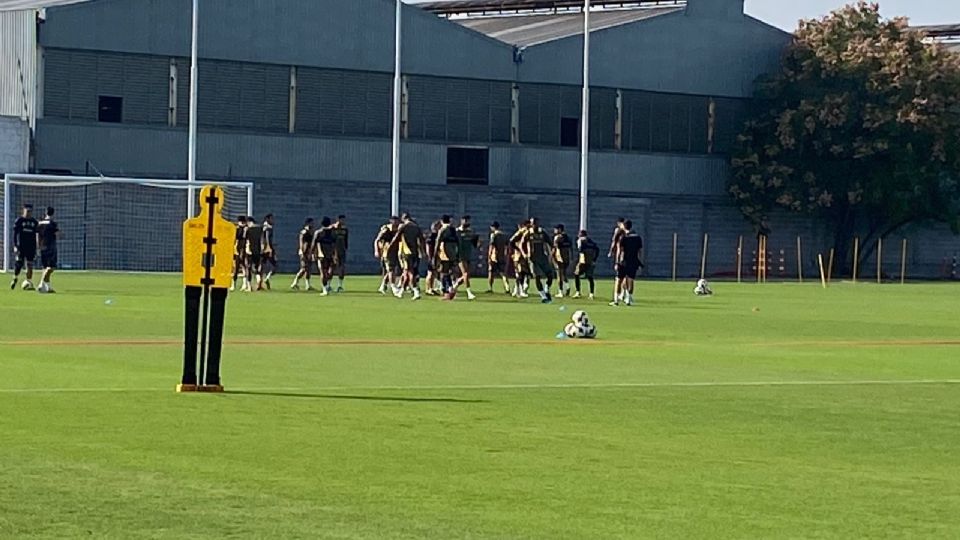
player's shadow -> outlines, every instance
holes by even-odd
[[[489,403],[485,400],[478,400],[451,398],[427,397],[403,397],[336,394],[320,394],[285,392],[254,391],[226,391],[224,394],[271,397],[281,397],[299,399],[340,400],[373,401],[398,402],[425,403],[439,403],[468,404]]]

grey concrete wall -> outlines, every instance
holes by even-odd
[[[394,3],[389,0],[206,0],[201,3],[199,53],[203,58],[387,72],[393,72]],[[41,44],[48,47],[87,49],[188,57],[190,53],[191,0],[96,0],[91,2],[48,9],[48,17],[41,33]],[[404,72],[508,80],[515,74],[511,47],[411,6],[404,6]]]
[[[608,87],[732,97],[751,97],[756,78],[777,68],[780,53],[790,38],[788,34],[745,15],[717,15],[709,12],[695,14],[678,12],[591,33],[591,84]],[[520,75],[521,81],[575,84],[582,82],[582,35],[527,48],[524,52]]]
[[[0,116],[0,173],[15,173],[26,172],[28,166],[29,140],[30,133],[27,123],[19,118],[6,116]]]
[[[198,139],[198,175],[219,178],[282,178],[334,182],[353,181],[387,184],[390,177],[390,141],[361,140],[224,132],[201,132]],[[75,123],[45,119],[38,126],[38,168],[84,172],[87,160],[100,170],[127,176],[185,177],[187,134],[179,129]],[[591,156],[592,190],[615,192],[714,195],[723,194],[729,167],[723,157],[629,153],[593,152]],[[511,146],[492,146],[490,152],[490,186],[495,188],[540,189],[575,191],[579,189],[579,152],[575,149],[557,149]],[[446,185],[446,145],[404,142],[401,147],[401,177],[404,182],[435,185]]]

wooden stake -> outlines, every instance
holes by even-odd
[[[829,255],[829,261],[827,273],[827,279],[828,283],[832,283],[832,274],[834,266],[835,248],[831,248]]]
[[[798,279],[799,283],[803,283],[802,244],[801,238],[798,234],[797,241],[797,253],[798,275]]]
[[[672,262],[672,281],[676,282],[677,276],[677,257],[678,237],[678,233],[673,233]]]
[[[700,279],[705,279],[706,265],[708,249],[709,234],[705,234],[704,236],[702,252],[701,267]]]
[[[852,278],[853,284],[857,282],[858,269],[859,259],[859,237],[855,237],[854,242],[854,252],[853,265]]]
[[[905,279],[907,259],[907,240],[905,237],[902,241],[901,267],[900,276],[900,280],[901,284],[905,284]]]
[[[883,244],[882,239],[878,239],[877,250],[877,283],[882,285],[882,250]]]
[[[819,267],[822,286],[823,288],[827,288],[827,283],[826,274],[824,268],[823,255],[818,253],[818,261]]]
[[[756,277],[757,283],[761,283],[762,275],[761,271],[761,267],[763,240],[763,236],[758,236],[758,245],[756,253],[755,261],[755,265]]]
[[[765,234],[762,238],[762,267],[761,272],[762,278],[762,282],[765,283],[767,282],[767,278],[768,260],[767,261],[768,250],[767,243],[768,239]]]
[[[741,234],[738,241],[737,256],[736,258],[737,262],[737,280],[738,284],[742,282],[742,263],[743,241],[743,237]]]

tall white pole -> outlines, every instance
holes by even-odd
[[[581,159],[580,182],[580,229],[587,230],[588,220],[588,187],[589,165],[589,137],[590,115],[590,95],[589,72],[590,50],[590,0],[584,0],[583,75],[583,81],[581,115]]]
[[[10,243],[12,239],[11,222],[10,224],[12,207],[10,199],[11,195],[11,190],[10,186],[11,182],[9,178],[5,178],[3,182],[3,249],[3,272],[6,273],[10,267],[10,255],[12,251]]]
[[[400,175],[400,141],[401,107],[401,32],[402,4],[401,0],[396,0],[395,27],[395,52],[393,98],[393,114],[391,180],[391,215],[399,215],[400,197],[399,189]]]
[[[188,139],[188,180],[191,184],[188,191],[187,213],[189,218],[195,217],[195,188],[192,184],[196,182],[196,157],[197,135],[197,99],[198,77],[198,6],[199,0],[193,0],[192,9],[191,67],[190,74],[189,134]]]

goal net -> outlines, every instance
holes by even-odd
[[[3,180],[2,204],[4,233],[0,242],[3,253],[3,272],[10,271],[14,262],[11,242],[14,224],[24,204],[33,204],[35,218],[41,219],[47,207],[55,208],[55,218],[62,232],[58,245],[59,267],[68,270],[92,270],[165,272],[180,271],[182,266],[182,224],[188,213],[188,197],[192,187],[196,198],[205,182],[192,183],[182,180],[6,174]],[[232,221],[239,215],[253,215],[253,184],[244,182],[209,182],[221,186],[227,195],[223,216]]]

